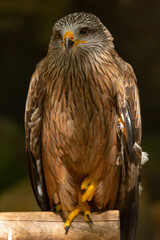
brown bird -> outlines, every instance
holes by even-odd
[[[120,58],[114,48],[113,38],[107,29],[96,16],[86,13],[73,13],[58,20],[54,25],[47,56],[39,62],[31,79],[26,103],[25,118],[26,150],[27,149],[31,182],[38,204],[42,210],[61,210],[67,219],[65,223],[66,234],[72,221],[80,212],[84,212],[85,220],[91,223],[91,211],[104,211],[110,209],[119,209],[121,217],[121,239],[131,240],[135,238],[136,225],[137,221],[140,174],[142,160],[147,160],[147,154],[143,154],[140,146],[141,140],[141,120],[139,98],[135,75],[131,66]]]

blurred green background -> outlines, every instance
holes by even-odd
[[[48,43],[51,35],[52,26],[57,19],[69,13],[77,11],[83,11],[96,14],[108,28],[114,37],[114,41],[118,54],[132,65],[137,76],[141,102],[143,126],[143,137],[142,142],[143,150],[148,152],[151,160],[143,167],[142,176],[142,181],[144,189],[140,198],[139,220],[138,227],[137,240],[160,240],[160,161],[158,156],[160,147],[160,128],[159,124],[160,110],[160,12],[160,0],[140,0],[83,0],[79,1],[67,0],[47,0],[43,1],[37,0],[1,0],[0,3],[0,211],[18,211],[37,210],[38,208],[31,189],[28,177],[27,161],[24,149],[24,129],[23,124],[25,101],[29,84],[30,78],[38,61],[46,55]]]

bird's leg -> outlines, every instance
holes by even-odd
[[[91,210],[89,204],[86,202],[82,202],[82,196],[79,192],[79,200],[78,204],[73,211],[69,214],[64,226],[65,230],[65,234],[67,234],[72,221],[73,221],[76,216],[78,216],[79,213],[82,212],[84,213],[84,217],[85,221],[89,222],[89,223],[93,224],[91,218]]]
[[[87,188],[85,192],[82,196],[82,202],[91,201],[93,197],[96,190],[97,185],[97,181],[92,179],[91,177],[86,177],[83,181],[81,185],[81,190],[85,190],[83,189]]]

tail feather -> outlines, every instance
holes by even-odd
[[[139,180],[137,180],[137,184],[135,185],[133,189],[126,193],[125,201],[125,205],[123,209],[123,210],[120,211],[121,231],[121,240],[134,240],[135,238],[137,225],[138,211],[138,204],[139,186]]]

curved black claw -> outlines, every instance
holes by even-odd
[[[65,235],[67,235],[69,228],[69,226],[66,226],[65,229]]]
[[[93,223],[91,219],[89,214],[86,214],[87,217],[90,223],[93,225]]]

